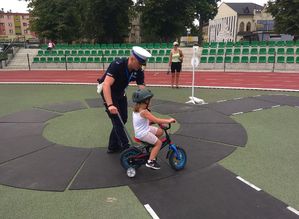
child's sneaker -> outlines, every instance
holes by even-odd
[[[157,170],[160,169],[160,165],[158,164],[156,160],[148,160],[146,164],[146,168],[147,167]]]

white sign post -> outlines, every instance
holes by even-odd
[[[185,103],[202,104],[204,104],[204,100],[196,97],[194,97],[194,90],[195,74],[195,68],[198,67],[199,63],[199,60],[197,56],[198,56],[199,48],[198,46],[193,46],[193,56],[191,60],[191,64],[193,69],[192,80],[192,94],[190,95],[193,95],[189,97],[190,100]]]

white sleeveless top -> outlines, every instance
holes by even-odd
[[[145,136],[150,130],[149,124],[149,120],[145,118],[141,117],[140,112],[133,112],[132,115],[133,120],[133,124],[135,136],[137,138],[141,138]]]

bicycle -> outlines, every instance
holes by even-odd
[[[120,159],[122,167],[127,171],[127,176],[131,178],[136,176],[136,169],[137,169],[146,163],[149,158],[151,150],[153,145],[143,142],[135,138],[135,141],[139,144],[136,146],[132,146],[121,153]],[[177,146],[172,142],[169,133],[166,131],[171,128],[171,124],[168,124],[168,126],[164,126],[160,125],[160,126],[164,131],[165,137],[162,141],[162,145],[160,151],[168,145],[168,151],[166,157],[168,160],[170,165],[174,170],[178,171],[184,169],[187,161],[187,157],[186,153],[184,149]],[[126,130],[126,132],[130,141],[132,141]]]

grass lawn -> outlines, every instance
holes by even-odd
[[[299,209],[298,188],[298,160],[299,155],[298,138],[299,109],[290,107],[281,107],[232,117],[246,128],[248,135],[248,142],[245,148],[239,148],[230,156],[220,163],[227,168],[260,187],[264,190],[293,207]],[[0,185],[0,212],[1,218],[105,218],[151,218],[128,186],[105,189],[57,192],[46,192],[18,189]],[[97,98],[95,86],[71,85],[0,85],[0,116],[24,110],[30,109],[35,106],[78,100],[84,103],[84,99]],[[89,109],[70,112],[51,120],[43,133],[46,138],[71,146],[85,147],[99,147],[98,142],[107,138],[111,126],[103,109]],[[207,102],[214,102],[219,100],[263,94],[279,94],[279,92],[273,92],[246,90],[204,89],[195,89],[195,96],[203,99]],[[155,98],[169,100],[182,103],[186,102],[191,93],[191,89],[176,89],[152,87]],[[130,97],[135,87],[129,87],[128,96]],[[281,92],[285,94],[299,96],[298,92],[287,93]],[[74,133],[78,134],[74,140]]]

